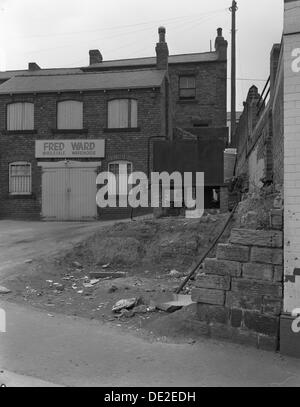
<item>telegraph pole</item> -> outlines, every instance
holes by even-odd
[[[236,12],[238,9],[236,0],[232,0],[232,7],[229,9],[232,14],[232,29],[231,34],[232,38],[231,43],[231,146],[236,147],[235,133],[236,131]]]

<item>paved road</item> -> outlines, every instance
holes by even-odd
[[[60,315],[49,316],[45,313],[2,301],[0,305],[7,313],[7,333],[0,333],[0,367],[11,372],[32,377],[65,386],[221,386],[300,386],[300,360],[285,358],[279,355],[241,346],[204,339],[195,345],[183,344],[151,343],[123,331],[119,328],[88,320]],[[14,384],[10,378],[10,385]]]
[[[110,224],[116,223],[114,221],[92,222],[79,223],[81,222],[37,222],[1,220],[0,223],[0,281],[11,275],[15,272],[15,267],[23,263],[27,260],[58,252],[71,247],[83,239],[94,231]]]

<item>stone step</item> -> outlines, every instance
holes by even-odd
[[[283,235],[281,231],[275,230],[264,230],[242,229],[232,229],[231,234],[229,239],[229,243],[234,244],[249,246],[254,246],[274,248],[282,248],[283,244]]]

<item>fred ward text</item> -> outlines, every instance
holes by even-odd
[[[103,158],[105,153],[105,141],[103,140],[84,139],[84,140],[77,139],[73,140],[37,140],[35,146],[35,158],[77,158],[81,157],[88,158]]]

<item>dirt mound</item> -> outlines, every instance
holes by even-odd
[[[219,231],[226,220],[226,215],[218,214],[205,216],[200,219],[190,220],[183,218],[149,219],[127,223],[120,222],[98,232],[65,256],[66,263],[78,260],[82,265],[93,266],[101,266],[108,263],[112,266],[122,267],[137,266],[144,270],[157,271],[176,269],[182,272],[186,271],[187,267],[194,261],[195,257],[199,257]]]

